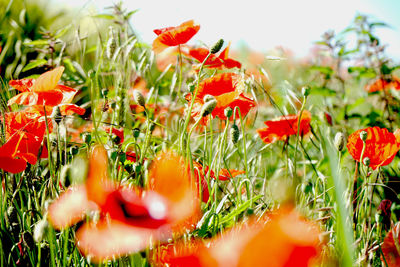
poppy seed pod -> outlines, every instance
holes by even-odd
[[[143,107],[145,107],[145,101],[144,97],[140,91],[136,90],[134,90],[133,93],[134,101],[139,105]]]
[[[362,131],[360,134],[360,139],[364,142],[365,142],[368,136],[368,133],[366,131]]]
[[[133,131],[133,136],[134,138],[138,138],[140,134],[140,129],[136,128],[134,128]]]
[[[222,47],[224,43],[224,40],[223,39],[219,39],[212,47],[210,50],[211,55],[212,54],[215,54],[219,52]]]
[[[344,134],[342,132],[338,132],[335,136],[334,140],[334,144],[338,151],[342,151],[345,145],[345,141],[346,142]]]
[[[232,143],[235,144],[237,143],[240,135],[240,132],[238,126],[235,124],[233,124],[230,130],[230,134],[229,136]]]
[[[204,103],[211,101],[216,100],[214,96],[209,94],[206,94],[203,98]]]
[[[211,100],[206,102],[205,103],[202,108],[201,113],[201,117],[205,117],[210,114],[211,114],[213,110],[214,110],[217,105],[217,101],[214,99],[215,100]]]

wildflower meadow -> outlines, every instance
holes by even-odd
[[[198,31],[214,31],[195,20],[183,20],[177,25],[161,25],[155,29],[153,43],[144,43],[131,25],[137,11],[125,9],[123,3],[113,4],[106,12],[88,16],[84,25],[71,24],[72,16],[68,12],[55,14],[47,12],[42,1],[0,1],[0,72],[1,82],[0,101],[1,121],[0,150],[0,266],[336,266],[400,266],[400,160],[398,154],[400,147],[400,64],[385,53],[388,44],[375,31],[389,25],[362,14],[356,14],[352,23],[338,33],[328,30],[315,37],[315,46],[309,56],[299,59],[281,46],[267,54],[247,48],[233,49],[229,40],[218,39],[212,44],[197,39]]]

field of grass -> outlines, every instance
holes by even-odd
[[[236,51],[230,50],[229,40],[216,40],[212,45],[195,42],[200,25],[191,20],[178,25],[159,25],[152,44],[142,43],[129,21],[134,14],[119,4],[109,9],[109,13],[79,18],[80,24],[72,24],[69,12],[46,13],[42,1],[0,1],[0,67],[1,83],[0,100],[1,122],[0,171],[2,186],[0,193],[0,266],[347,266],[400,266],[400,199],[400,161],[398,155],[400,147],[400,91],[399,65],[385,54],[386,42],[374,33],[376,29],[388,25],[357,14],[352,24],[339,33],[324,32],[310,56],[299,60],[282,47],[265,54],[246,48]]]

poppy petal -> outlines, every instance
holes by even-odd
[[[35,81],[32,88],[32,91],[39,92],[43,92],[52,90],[56,88],[57,84],[61,77],[64,71],[64,67],[60,66],[50,71],[48,71],[40,75]]]

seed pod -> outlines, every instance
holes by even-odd
[[[224,40],[223,39],[219,39],[212,47],[210,51],[211,54],[215,54],[219,52],[222,47],[224,43]]]
[[[231,107],[227,107],[224,111],[224,114],[228,119],[232,116],[233,112],[232,108]]]
[[[216,100],[215,97],[209,94],[206,94],[203,98],[204,103],[211,101]]]
[[[144,97],[140,91],[136,90],[134,90],[133,93],[134,101],[139,105],[143,107],[145,107],[145,101]]]
[[[210,114],[212,113],[212,112],[215,108],[217,104],[217,101],[215,100],[210,100],[212,101],[205,102],[205,103],[202,108],[201,113],[201,117],[205,117]]]
[[[363,160],[363,164],[368,167],[370,165],[370,161],[371,162],[369,157],[365,157]]]
[[[232,143],[235,144],[237,143],[240,135],[240,132],[238,126],[235,124],[234,123],[231,127],[230,132],[230,136],[229,136]]]
[[[368,136],[368,133],[366,131],[362,131],[360,134],[360,139],[364,142],[365,142]]]
[[[338,132],[335,136],[334,140],[334,144],[338,151],[342,151],[344,147],[346,142],[344,134],[342,132]]]

